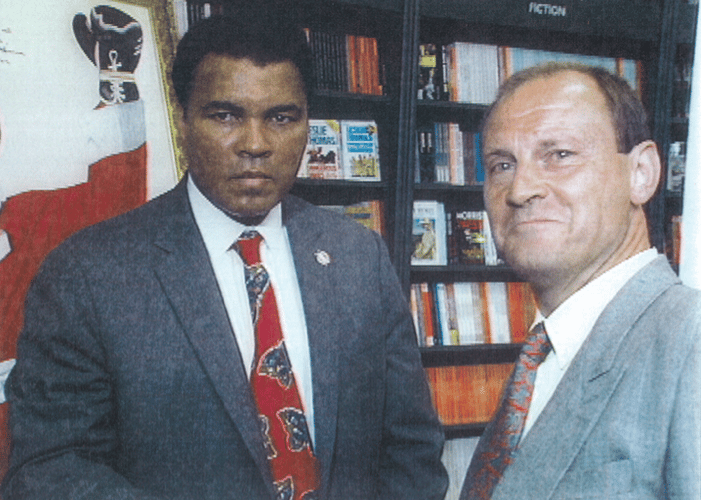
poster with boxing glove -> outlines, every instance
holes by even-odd
[[[8,450],[6,415],[2,385],[12,365],[16,341],[22,327],[24,295],[45,256],[63,240],[80,229],[133,208],[173,187],[180,175],[178,150],[174,138],[174,103],[166,74],[174,52],[169,0],[123,0],[119,1],[73,0],[0,0],[0,478],[5,470]]]

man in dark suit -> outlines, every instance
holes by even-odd
[[[310,58],[303,32],[292,27],[283,13],[258,8],[254,1],[234,19],[211,19],[193,28],[180,43],[172,75],[183,113],[181,124],[189,166],[187,177],[170,192],[136,210],[86,230],[69,240],[46,259],[28,295],[25,326],[18,347],[18,363],[8,382],[14,447],[3,489],[3,499],[262,499],[283,498],[370,499],[439,499],[445,495],[447,476],[440,462],[443,437],[431,404],[409,313],[382,239],[360,225],[288,195],[306,145]],[[275,440],[277,420],[262,408],[276,399],[252,384],[266,378],[294,392],[297,400],[276,413],[288,437]],[[239,236],[253,228],[264,238],[260,248],[262,267],[247,260]],[[258,351],[263,319],[283,334],[274,358]],[[247,290],[251,269],[265,272],[265,292]],[[277,298],[276,321],[263,312],[271,293]],[[280,477],[276,458],[285,454],[289,475]],[[296,467],[304,461],[307,467],[304,489]]]
[[[523,71],[504,84],[485,118],[483,144],[486,177],[484,197],[496,243],[505,260],[533,286],[540,312],[521,358],[501,407],[480,440],[467,473],[461,499],[616,499],[701,498],[701,301],[698,293],[682,285],[666,260],[651,248],[644,206],[657,189],[661,167],[656,145],[651,141],[643,106],[625,81],[602,70],[579,65],[552,64]]]

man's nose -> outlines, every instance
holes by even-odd
[[[536,198],[543,198],[546,193],[546,184],[544,180],[542,167],[538,161],[526,159],[518,162],[511,181],[507,195],[507,200],[510,204],[519,206],[526,204]]]
[[[256,158],[269,156],[272,152],[271,147],[271,143],[268,130],[265,124],[262,120],[250,119],[241,125],[239,138],[236,143],[237,155],[244,157]]]

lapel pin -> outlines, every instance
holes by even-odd
[[[317,250],[314,254],[316,258],[317,262],[323,266],[328,266],[331,262],[331,258],[329,254],[325,251],[323,250]]]

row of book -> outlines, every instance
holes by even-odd
[[[378,133],[378,128],[376,122],[371,120],[334,120],[310,119],[307,145],[298,175],[301,178],[324,179],[337,179],[359,181],[381,181]]]
[[[530,49],[463,42],[457,42],[442,46],[430,43],[421,44],[419,54],[419,82],[418,99],[443,100],[487,105],[494,101],[499,84],[517,71],[546,62],[573,62],[602,67],[626,79],[634,89],[640,89],[640,62],[630,59],[616,58]]]
[[[484,423],[489,422],[497,409],[503,388],[513,369],[513,364],[509,363],[502,364],[491,364],[456,366],[432,367],[425,368],[433,402],[442,425],[454,425]]]
[[[317,89],[376,95],[382,95],[384,87],[381,80],[379,52],[377,39],[370,37],[320,32],[307,29],[306,32],[313,56],[313,61],[316,78]]]
[[[418,159],[415,163],[414,183],[447,183],[453,185],[482,185],[484,181],[484,170],[481,158],[479,133],[461,130],[459,124],[438,122],[417,128],[417,153]]]
[[[503,263],[497,253],[486,212],[482,211],[470,211],[458,209],[447,210],[442,202],[434,200],[416,200],[413,204],[412,237],[413,250],[410,264],[418,266],[465,265],[498,265]]]
[[[188,28],[202,20],[210,17],[213,15],[219,15],[224,14],[224,2],[220,1],[172,0],[176,27],[180,38],[187,32]]]
[[[536,304],[532,291],[527,284],[519,282],[457,282],[455,283],[413,283],[410,289],[410,302],[419,345],[423,347],[483,344],[503,344],[524,342],[526,334],[535,318]]]
[[[322,207],[350,217],[361,224],[383,236],[385,235],[384,207],[382,200],[371,200],[359,202],[354,204],[344,206],[340,205],[323,205]]]

